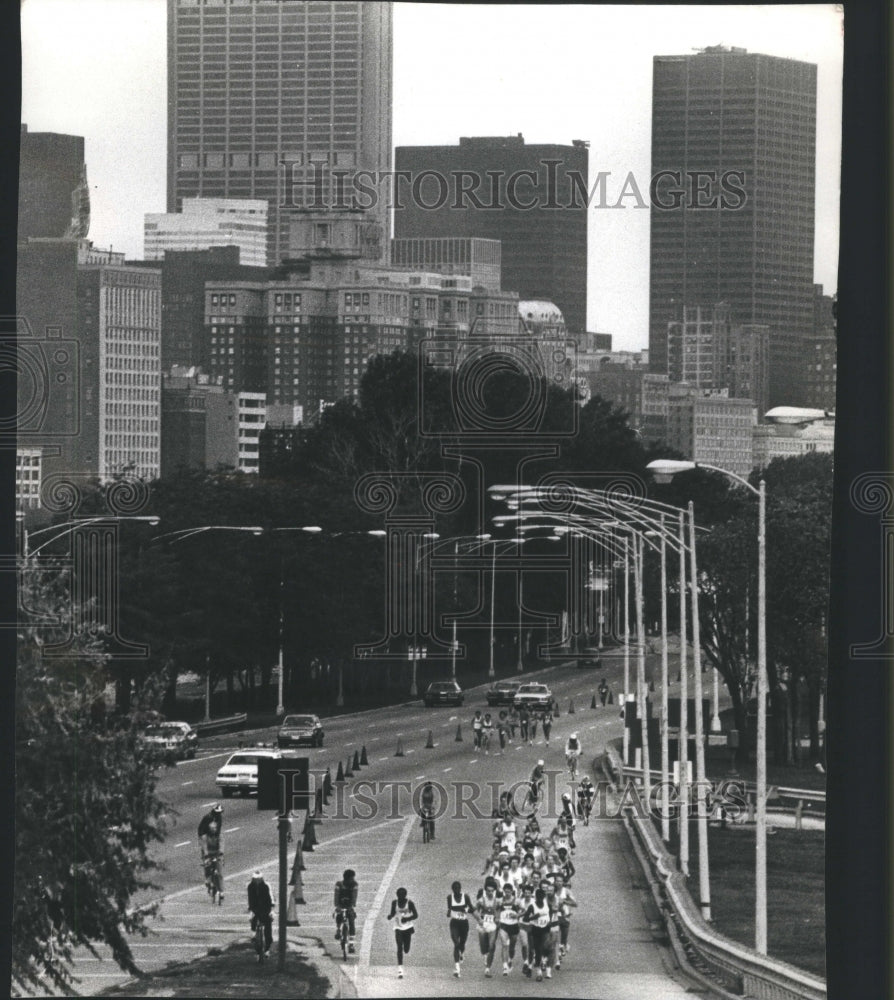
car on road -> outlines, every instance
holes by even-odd
[[[583,654],[577,661],[576,668],[592,668],[599,669],[603,666],[601,654],[597,648],[585,649]]]
[[[514,697],[516,693],[521,685],[521,681],[511,680],[503,680],[495,683],[486,693],[487,704],[491,707],[503,705],[512,705]]]
[[[513,703],[516,708],[524,707],[538,711],[551,709],[553,702],[553,696],[549,687],[541,683],[530,682],[521,684],[513,699]]]
[[[195,757],[199,742],[198,735],[188,723],[179,721],[160,721],[147,726],[140,735],[141,742],[152,751],[156,751],[166,759],[174,760],[191,759]]]
[[[254,748],[239,751],[231,755],[225,764],[217,771],[216,784],[223,797],[229,797],[236,793],[246,796],[258,790],[258,764],[261,759],[280,759],[284,756],[279,750],[260,748]]]
[[[428,707],[439,705],[451,704],[461,706],[464,701],[464,693],[456,681],[433,681],[428,687],[423,697],[424,704]]]
[[[318,716],[310,714],[304,715],[295,714],[286,716],[283,720],[277,735],[277,746],[281,749],[292,746],[298,746],[305,744],[316,747],[322,747],[324,738],[324,730]]]

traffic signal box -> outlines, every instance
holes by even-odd
[[[276,811],[280,816],[287,815],[290,811],[311,810],[313,803],[313,797],[310,787],[309,758],[282,757],[278,759],[274,758],[260,759],[258,765],[258,793],[257,804],[259,810]]]

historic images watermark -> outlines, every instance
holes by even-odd
[[[740,211],[748,202],[747,173],[744,169],[662,169],[645,182],[630,171],[620,175],[610,171],[598,171],[591,185],[578,169],[565,169],[561,159],[542,159],[538,169],[496,170],[437,169],[382,171],[340,168],[321,158],[305,164],[298,160],[280,163],[280,207],[319,210],[403,210],[409,207],[425,211],[472,210],[485,212],[541,210],[550,212],[585,209],[606,209],[707,210]]]
[[[558,770],[544,770],[543,784],[536,799],[532,796],[531,783],[523,779],[516,782],[460,780],[443,783],[433,779],[425,781],[358,779],[349,785],[340,782],[332,784],[332,801],[326,805],[326,818],[338,820],[395,820],[421,814],[423,789],[427,789],[434,819],[467,820],[499,819],[507,814],[520,823],[536,817],[538,823],[556,821],[565,812],[560,782],[565,772]],[[648,801],[644,800],[641,787],[632,778],[614,786],[604,780],[593,783],[589,809],[589,819],[618,819],[630,808],[639,816],[661,819],[663,815],[663,791],[668,788],[668,816],[679,819],[682,809],[679,786],[671,781],[652,783]],[[722,813],[726,820],[732,823],[746,819],[748,811],[746,784],[740,779],[732,778],[717,782],[692,783],[685,808],[691,818]],[[311,768],[309,794],[313,801],[317,788],[323,787],[325,772]],[[306,808],[308,790],[295,791],[295,802],[285,804],[296,809]]]

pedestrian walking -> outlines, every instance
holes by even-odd
[[[537,737],[538,716],[536,713],[532,712],[529,719],[528,729],[529,739],[529,745],[533,745],[533,744]]]
[[[414,902],[408,898],[407,890],[402,887],[397,889],[396,898],[392,900],[390,912],[387,919],[395,919],[395,937],[397,950],[398,970],[398,977],[402,978],[404,974],[403,963],[404,955],[410,952],[411,941],[415,928],[415,923],[418,918],[418,913]]]
[[[447,916],[450,922],[450,934],[453,945],[454,969],[454,978],[460,978],[460,968],[464,958],[464,952],[469,931],[469,914],[474,913],[475,908],[467,894],[463,893],[461,883],[455,880],[451,887],[451,892],[447,898]]]
[[[482,714],[480,710],[476,710],[472,719],[471,724],[473,732],[473,744],[476,749],[480,749],[483,724]]]
[[[598,690],[601,704],[605,708],[609,689],[604,678],[602,678],[600,682]]]
[[[541,719],[544,737],[546,745],[549,746],[551,728],[553,721],[553,716],[551,711],[548,710],[542,714]]]
[[[520,738],[522,742],[528,741],[529,713],[527,708],[523,705],[518,710],[518,718],[520,733]]]

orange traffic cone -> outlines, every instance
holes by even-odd
[[[360,769],[360,764],[359,753],[355,749],[352,765],[352,770],[355,772]]]
[[[340,760],[339,763],[335,781],[336,783],[340,782],[344,782],[345,778],[344,769]]]
[[[461,724],[458,724],[455,737],[455,742],[462,742],[463,740],[461,729]]]
[[[396,757],[400,757],[404,756],[404,751],[402,745],[402,741],[400,737],[398,739],[397,747],[395,755]]]
[[[575,714],[574,702],[572,698],[569,705],[568,714]]]
[[[595,694],[593,694],[591,701],[591,709],[593,709],[597,708],[597,703]]]
[[[344,774],[345,778],[349,778],[354,776],[354,773],[351,767],[351,760],[350,755],[347,759]]]
[[[430,729],[428,733],[428,738],[427,742],[425,746],[426,749],[433,749],[435,745],[433,741],[433,733]]]
[[[317,841],[315,834],[314,824],[307,813],[305,820],[303,835],[302,850],[312,852]]]
[[[366,767],[369,763],[366,749],[364,744],[361,751],[359,764]]]

